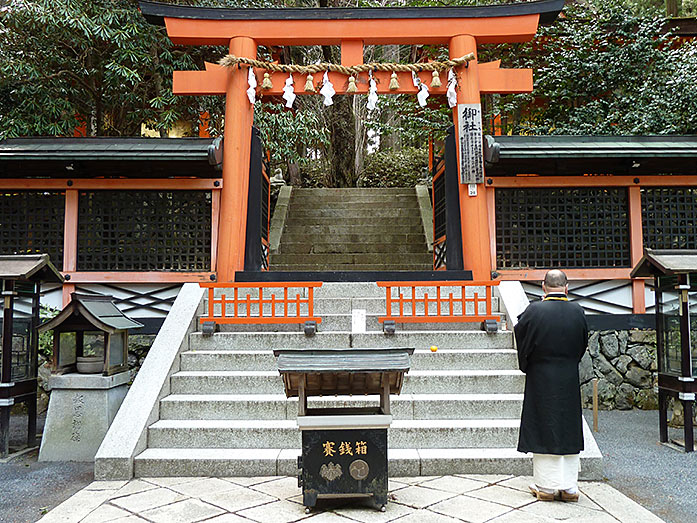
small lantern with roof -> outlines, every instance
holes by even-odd
[[[667,410],[667,401],[670,396],[682,402],[684,415],[684,443],[680,442],[686,452],[692,452],[694,448],[693,423],[693,407],[697,390],[697,382],[695,378],[697,374],[697,250],[656,250],[646,249],[643,257],[631,273],[631,277],[655,277],[657,354],[658,364],[658,389],[660,442],[668,443]]]
[[[126,316],[116,307],[112,296],[83,294],[74,291],[71,295],[71,302],[55,317],[40,326],[40,331],[54,330],[54,354],[53,371],[60,374],[76,371],[80,373],[101,373],[108,376],[128,370],[128,329],[141,328],[142,324]]]
[[[0,307],[0,458],[4,458],[9,452],[9,432],[10,410],[13,405],[22,402],[26,404],[28,413],[28,430],[27,445],[32,448],[36,443],[36,412],[38,360],[37,352],[38,340],[36,329],[39,322],[40,283],[62,283],[63,277],[51,263],[47,254],[35,254],[33,255],[0,255],[0,283],[2,294]]]

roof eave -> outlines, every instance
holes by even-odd
[[[240,9],[188,6],[141,0],[139,3],[142,14],[151,24],[165,26],[165,18],[212,20],[348,20],[387,19],[475,18],[519,16],[534,14],[540,14],[540,24],[552,24],[564,6],[564,0],[543,0],[520,3],[479,6],[435,7],[333,8],[263,8],[259,9],[249,8]]]

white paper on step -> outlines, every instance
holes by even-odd
[[[365,333],[367,329],[366,328],[366,309],[352,309],[352,333]]]

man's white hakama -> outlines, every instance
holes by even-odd
[[[534,483],[538,486],[550,491],[559,490],[565,490],[571,492],[576,492],[577,488],[577,481],[580,465],[580,454],[564,455],[541,454],[533,453]]]

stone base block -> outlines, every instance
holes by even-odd
[[[127,392],[127,384],[131,376],[127,371],[111,376],[80,374],[70,374],[51,376],[50,380],[52,391],[38,461],[93,461],[97,451]]]

